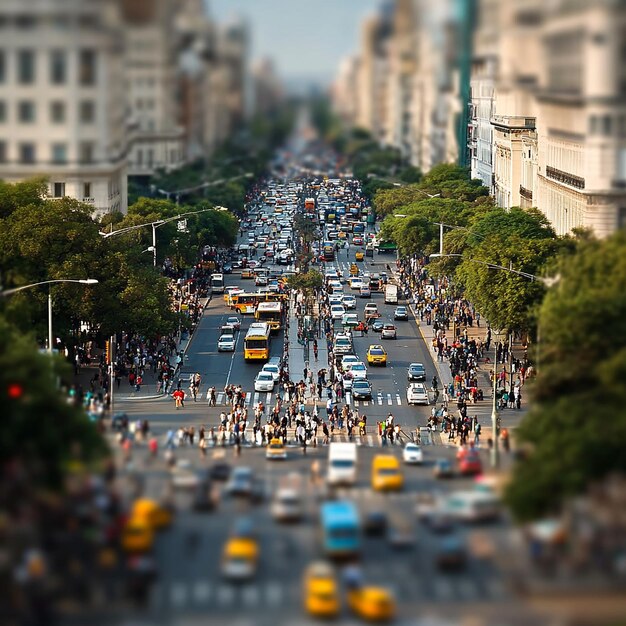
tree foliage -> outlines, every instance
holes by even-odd
[[[32,337],[21,333],[0,316],[0,402],[2,406],[2,419],[0,423],[0,466],[3,478],[7,479],[10,471],[18,471],[27,474],[29,484],[35,487],[59,488],[70,461],[90,462],[102,458],[107,452],[106,444],[93,424],[89,422],[83,409],[69,404],[56,387],[57,376],[64,377],[68,373],[61,359],[37,352]]]
[[[540,342],[537,347],[538,377],[533,381],[531,409],[517,432],[518,441],[529,446],[528,458],[518,462],[506,497],[517,518],[527,520],[554,512],[566,498],[583,492],[589,483],[600,480],[612,472],[626,472],[626,458],[622,445],[626,438],[626,349],[626,233],[620,232],[605,241],[596,241],[586,237],[579,241],[575,254],[569,249],[559,257],[557,265],[560,280],[546,295],[539,313]]]

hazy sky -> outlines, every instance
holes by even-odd
[[[207,0],[211,15],[222,21],[233,15],[244,15],[252,25],[253,57],[268,56],[273,57],[281,77],[287,79],[311,79],[327,84],[335,75],[338,63],[341,58],[357,49],[360,22],[364,16],[375,11],[381,0]]]

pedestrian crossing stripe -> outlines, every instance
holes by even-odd
[[[394,405],[394,395],[395,397],[395,405],[400,406],[404,403],[400,394],[384,393],[380,392],[370,400],[355,400],[351,392],[347,391],[343,402],[349,406],[359,407],[362,406],[367,407],[371,405],[376,405],[381,406],[385,404],[389,406]],[[261,401],[267,407],[271,407],[273,399],[274,401],[280,396],[274,394],[274,392],[246,392],[244,400],[244,405],[248,407],[254,407]],[[228,398],[224,392],[216,393],[216,406],[221,406],[228,405]],[[317,399],[318,406],[325,401]],[[307,396],[310,405],[314,401]],[[209,397],[207,392],[207,402]]]

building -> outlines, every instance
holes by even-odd
[[[128,144],[125,125],[126,105],[123,80],[124,51],[120,43],[123,39],[123,26],[117,3],[112,0],[31,0],[26,3],[20,0],[4,0],[0,5],[0,178],[10,182],[43,175],[49,178],[49,193],[52,198],[68,196],[92,205],[96,214],[114,211],[126,212],[127,207],[127,178],[126,157]]]
[[[178,39],[176,29],[176,14],[181,9],[177,0],[122,0],[122,9],[125,28],[124,67],[130,143],[129,160],[129,174],[136,176],[151,176],[158,168],[168,171],[179,167],[185,163],[184,130],[179,123],[177,90],[178,84]]]

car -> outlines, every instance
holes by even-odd
[[[367,363],[371,365],[378,365],[387,366],[387,353],[383,346],[376,344],[372,344],[374,345],[370,345],[366,353]]]
[[[226,324],[233,327],[236,331],[240,330],[241,325],[241,321],[238,317],[234,316],[231,316],[227,318]]]
[[[269,372],[273,377],[275,382],[279,381],[280,375],[280,367],[278,364],[269,362],[262,367],[261,372]]]
[[[314,562],[306,568],[303,581],[303,592],[304,608],[309,615],[320,618],[331,618],[337,616],[341,608],[338,586],[333,567],[329,564],[325,562]]]
[[[365,320],[367,321],[371,319],[376,319],[380,317],[380,313],[379,313],[377,305],[374,303],[369,303],[365,305],[364,314]]]
[[[231,352],[235,350],[235,340],[233,335],[221,335],[218,340],[217,349],[218,347],[218,352],[227,351]]]
[[[257,541],[255,539],[232,537],[226,543],[223,551],[221,567],[223,576],[230,580],[246,580],[252,578],[256,572],[259,556],[259,549]]]
[[[362,262],[364,259],[364,253],[360,251],[357,251],[355,255],[355,260],[359,262]]]
[[[454,470],[452,462],[446,458],[440,458],[435,460],[433,471],[433,475],[437,478],[451,478],[454,474]]]
[[[400,491],[403,487],[404,479],[398,459],[394,456],[390,454],[377,454],[372,461],[371,480],[371,485],[373,490],[378,491]]]
[[[351,373],[353,379],[363,379],[367,378],[367,368],[363,362],[360,361],[347,364],[345,368],[346,371]]]
[[[229,324],[225,324],[221,326],[220,330],[220,334],[223,335],[227,335],[234,336],[235,332],[235,327]]]
[[[217,506],[219,499],[217,490],[213,486],[208,474],[201,477],[194,490],[192,501],[192,509],[197,512],[210,511],[214,510]]]
[[[352,342],[350,336],[345,334],[338,334],[335,338],[334,344],[334,348],[335,354],[347,354],[353,352]]]
[[[372,326],[372,330],[375,332],[382,332],[382,330],[384,326],[384,322],[381,320],[377,320],[373,322]]]
[[[226,263],[222,266],[222,270],[224,274],[231,274],[233,269],[233,268],[232,264],[228,263]]]
[[[345,295],[343,298],[342,306],[343,304],[344,308],[348,310],[352,310],[356,309],[357,304],[356,299],[354,295]]]
[[[426,381],[426,371],[424,365],[420,363],[415,362],[410,364],[407,371],[407,379],[410,381]]]
[[[360,363],[361,361],[359,357],[354,355],[345,355],[342,357],[341,364],[343,369],[345,370],[351,364],[356,363]]]
[[[243,496],[247,497],[252,495],[254,488],[254,480],[252,468],[247,466],[240,466],[233,469],[225,486],[225,491],[228,495],[235,496]]]
[[[241,274],[241,278],[244,279],[252,279],[254,275],[252,269],[248,268],[246,268],[242,270]]]
[[[410,405],[414,404],[417,405],[419,404],[426,405],[430,404],[428,393],[423,383],[415,382],[410,382],[407,388],[407,403]]]
[[[335,305],[331,306],[331,318],[334,320],[338,320],[342,319],[342,318],[345,313],[345,308],[341,305]]]
[[[343,304],[343,294],[341,293],[333,293],[333,294],[329,296],[329,304],[331,307],[336,306],[342,306]]]
[[[266,459],[273,460],[279,459],[283,460],[287,458],[287,451],[282,438],[274,438],[270,440],[270,441],[266,449]]]
[[[363,513],[363,530],[366,535],[380,536],[385,534],[388,524],[386,508],[382,505],[379,507],[370,508]]]
[[[190,461],[186,459],[179,459],[170,472],[170,477],[171,483],[174,488],[187,489],[193,489],[199,484],[199,478]]]
[[[362,285],[359,290],[359,294],[360,298],[370,298],[371,296],[371,291],[368,285]]]
[[[394,312],[394,320],[398,320],[407,321],[408,319],[408,311],[406,307],[404,306],[397,306]]]
[[[372,395],[372,388],[370,382],[366,379],[353,379],[352,384],[351,392],[354,399],[371,399]]]
[[[384,324],[381,330],[381,339],[397,339],[397,333],[395,325],[388,323]]]
[[[459,473],[464,476],[474,476],[482,473],[482,463],[478,452],[479,451],[473,448],[461,448],[457,455]]]
[[[265,372],[261,371],[257,375],[254,382],[254,390],[257,392],[272,392],[274,388],[275,384],[275,380],[273,374],[269,372]]]
[[[255,281],[255,285],[258,286],[267,286],[268,282],[268,280],[267,276],[263,275],[257,275]]]
[[[408,442],[405,446],[403,450],[403,462],[407,464],[421,464],[423,461],[423,452],[420,446],[412,442]]]
[[[383,587],[371,586],[368,585],[350,589],[347,594],[349,609],[357,616],[363,620],[369,622],[384,622],[391,621],[395,615],[396,611],[396,605],[395,600],[391,592]]]
[[[452,569],[457,570],[464,569],[467,563],[468,558],[466,545],[464,540],[458,533],[452,533],[444,536],[437,541],[435,548],[435,562],[438,568],[444,570],[448,570]]]
[[[278,488],[274,498],[270,506],[270,511],[272,516],[276,521],[285,522],[295,522],[301,520],[304,514],[304,507],[302,491],[291,487]]]
[[[227,481],[230,475],[231,471],[231,465],[224,461],[218,461],[212,465],[209,471],[209,476],[211,480],[216,481]]]
[[[363,281],[361,277],[355,276],[351,278],[350,277],[349,282],[350,288],[354,290],[360,290],[363,286]]]
[[[408,518],[397,511],[391,516],[387,535],[389,543],[393,548],[406,550],[413,548],[416,542],[416,535],[413,520]]]
[[[353,237],[353,244],[356,245],[362,246],[364,244],[364,240],[362,236],[358,235],[357,235]]]

